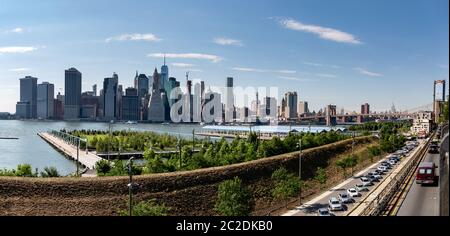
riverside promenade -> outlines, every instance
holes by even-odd
[[[77,147],[66,142],[59,138],[54,136],[51,134],[47,132],[42,132],[37,134],[39,136],[51,145],[70,158],[76,161],[77,161]],[[79,155],[78,162],[89,170],[93,170],[95,167],[96,162],[97,162],[103,159],[102,158],[96,155],[91,152],[87,152],[82,150],[79,150]]]

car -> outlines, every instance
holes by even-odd
[[[366,192],[370,190],[366,187],[368,186],[364,186],[363,184],[357,184],[354,186],[356,190],[360,193],[361,192]]]
[[[329,210],[332,211],[341,211],[343,210],[343,206],[339,200],[337,198],[333,197],[329,199]]]
[[[347,194],[351,197],[353,198],[358,197],[362,196],[361,195],[356,188],[351,188],[347,190]]]
[[[352,203],[353,201],[352,197],[346,193],[340,193],[339,192],[338,197],[340,201],[341,202],[345,204]]]
[[[433,154],[438,154],[439,152],[439,146],[437,145],[431,144],[433,145],[430,145],[428,152],[428,153]]]
[[[383,161],[381,164],[382,167],[383,165],[386,169],[390,169],[391,167],[391,166],[387,161]]]
[[[365,177],[371,181],[372,183],[375,182],[379,182],[379,179],[378,179],[372,175],[366,175]]]
[[[372,176],[378,180],[382,178],[382,177],[379,173],[374,171],[374,172],[367,173],[369,174],[367,175]]]
[[[388,170],[386,166],[379,166],[378,165],[377,170],[384,172],[387,172]]]
[[[361,177],[360,180],[361,180],[361,184],[365,187],[367,187],[373,185],[372,181],[366,177]]]
[[[381,178],[382,176],[382,175],[386,174],[384,172],[377,169],[373,171],[375,172],[373,173],[377,173],[375,174],[380,175]]]
[[[389,160],[388,163],[392,166],[396,165],[397,163],[397,161],[395,160]]]
[[[318,210],[318,216],[334,216],[330,211],[330,210],[326,208],[322,208]]]

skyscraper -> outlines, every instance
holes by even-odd
[[[49,119],[54,117],[54,85],[50,83],[46,82],[42,82],[44,83],[37,85],[37,117],[41,119]]]
[[[152,93],[150,99],[148,113],[148,121],[155,122],[164,122],[166,117],[166,112],[164,108],[164,104],[160,87],[160,77],[158,72],[156,68],[155,68],[153,76],[153,84]]]
[[[225,121],[230,122],[228,121],[232,121],[235,118],[234,113],[234,95],[233,86],[234,84],[233,77],[227,77],[226,82],[226,87],[225,112]]]
[[[16,105],[16,116],[20,118],[33,119],[37,118],[37,78],[29,76],[25,76],[27,77],[20,79],[20,101]]]
[[[298,115],[302,115],[307,114],[309,113],[308,102],[306,101],[300,101],[298,104]]]
[[[161,66],[160,83],[160,88],[162,88],[167,91],[168,91],[169,72],[169,69],[167,65],[166,64],[166,59],[164,55],[164,63],[162,67]]]
[[[105,78],[103,84],[103,118],[106,120],[113,120],[117,119],[118,113],[118,105],[117,107],[118,99],[118,76],[115,72],[112,77],[108,78]]]
[[[361,105],[361,114],[370,114],[370,105],[368,103],[364,103],[366,104]]]
[[[122,97],[122,118],[123,120],[132,121],[138,121],[140,116],[139,115],[139,105],[138,94],[137,89],[133,88],[127,88],[125,92],[125,96]]]
[[[298,97],[296,92],[287,92],[285,95],[286,108],[285,111],[285,117],[288,119],[292,119],[297,117],[298,116],[297,107]]]
[[[65,71],[65,91],[64,114],[64,118],[69,120],[78,119],[80,116],[81,104],[82,82],[82,75],[76,68],[71,68]]]
[[[97,96],[97,84],[94,84],[93,87],[93,96]]]

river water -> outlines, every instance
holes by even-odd
[[[52,129],[58,130],[64,128],[68,130],[77,129],[109,130],[109,123],[79,122],[60,122],[5,120],[0,120],[0,138],[19,138],[17,139],[0,139],[0,169],[6,168],[9,169],[16,168],[18,164],[30,164],[33,169],[37,168],[42,171],[44,167],[51,166],[55,166],[62,175],[67,175],[76,171],[76,163],[67,159],[53,148],[37,135],[38,132],[48,131]],[[168,125],[156,124],[122,124],[118,123],[111,125],[112,130],[154,131],[160,133],[166,133],[174,135],[180,135],[183,137],[190,137],[194,128],[197,133],[202,127],[198,125],[184,124],[180,125],[172,124]]]

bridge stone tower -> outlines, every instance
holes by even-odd
[[[446,89],[446,81],[444,80],[436,80],[434,81],[433,90],[433,114],[435,123],[438,123],[439,121],[440,116],[443,110],[443,108],[442,110],[445,101]],[[440,99],[436,99],[436,86],[439,84],[443,85],[442,86],[442,98]]]
[[[328,105],[326,111],[326,125],[329,126],[335,126],[337,123],[336,116],[337,114],[336,109],[336,105]]]

